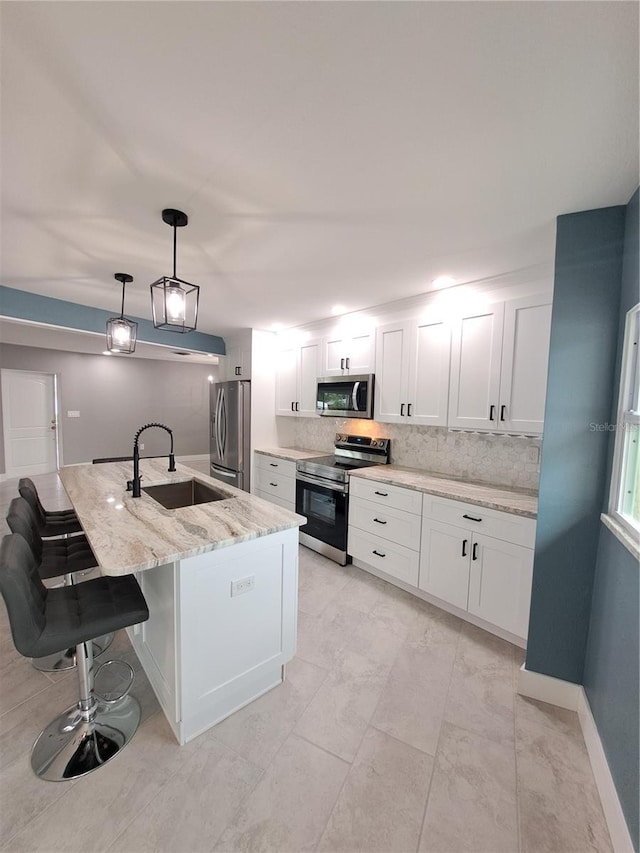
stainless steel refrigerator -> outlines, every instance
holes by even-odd
[[[210,473],[211,477],[250,492],[250,381],[228,381],[210,385]]]

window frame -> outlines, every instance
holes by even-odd
[[[638,442],[640,442],[640,402],[639,398],[640,374],[640,302],[627,312],[625,323],[616,424],[615,444],[610,486],[608,514],[621,526],[637,545],[640,538],[640,521],[637,525],[622,509],[625,498],[625,490],[629,481],[630,472],[627,464],[631,456],[630,447],[634,435],[636,447],[633,452],[638,453]]]

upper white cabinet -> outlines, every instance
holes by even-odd
[[[225,340],[226,356],[219,359],[219,375],[221,381],[240,379],[246,380],[251,379],[252,334],[249,328]]]
[[[465,313],[453,324],[448,425],[455,428],[489,430],[495,432],[514,432],[534,434],[542,432],[550,331],[551,305],[549,296],[532,296],[489,305],[486,309]]]
[[[317,379],[319,374],[321,343],[320,339],[311,339],[299,345],[292,345],[282,348],[277,355],[276,382],[276,415],[317,417],[316,402]]]
[[[367,330],[347,336],[342,332],[325,336],[322,341],[322,351],[321,376],[336,376],[354,374],[367,374],[374,372],[374,350],[375,332]]]
[[[450,361],[450,326],[442,317],[433,315],[416,318],[402,322],[385,325],[377,329],[375,419],[380,422],[403,423],[438,426],[446,425]]]

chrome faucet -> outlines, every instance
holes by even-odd
[[[156,427],[161,428],[168,432],[171,440],[169,458],[169,465],[168,472],[176,472],[175,464],[173,436],[172,430],[163,424],[154,422],[145,425],[137,431],[134,438],[133,461],[133,479],[127,482],[127,491],[132,491],[132,497],[137,498],[141,496],[141,477],[139,471],[139,436],[146,430],[152,427]]]

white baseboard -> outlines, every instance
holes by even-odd
[[[615,853],[634,853],[634,849],[616,789],[592,712],[583,686],[542,674],[526,670],[523,664],[518,677],[518,694],[577,712],[588,755]]]

